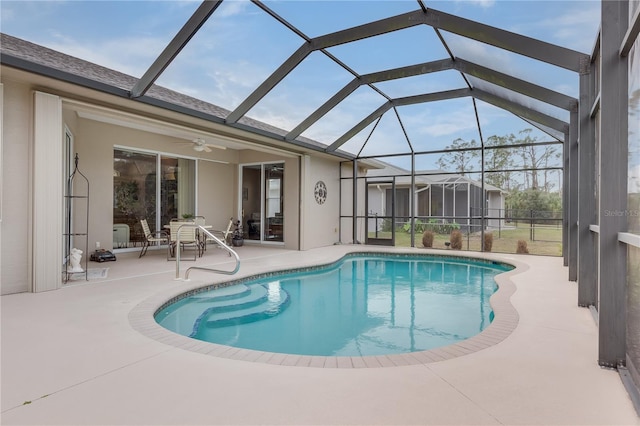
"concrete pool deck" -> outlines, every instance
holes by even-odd
[[[108,278],[75,283],[55,292],[1,296],[1,384],[2,424],[182,424],[640,424],[629,397],[617,373],[597,366],[597,327],[588,309],[577,307],[577,284],[569,282],[561,258],[490,254],[484,257],[527,264],[527,269],[510,277],[515,289],[510,301],[517,312],[517,325],[498,342],[479,351],[441,361],[385,368],[330,368],[300,367],[235,359],[195,350],[178,346],[169,339],[164,343],[139,331],[139,320],[149,315],[140,308],[190,287],[230,279],[193,270],[190,283],[175,280],[175,262],[167,262],[164,251],[151,252],[139,260],[136,253],[119,254],[116,263],[90,263],[89,268],[109,267]],[[249,276],[260,272],[334,261],[349,252],[381,248],[343,245],[300,252],[246,245],[238,249],[242,262],[239,276]],[[210,265],[232,268],[229,258],[221,250],[209,249],[204,257],[195,262],[182,262],[182,267]],[[402,250],[425,253],[424,249]],[[440,255],[452,252],[432,251]]]

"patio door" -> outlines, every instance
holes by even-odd
[[[241,165],[241,212],[243,231],[245,240],[280,243],[284,241],[284,163],[261,163],[261,164]]]
[[[113,192],[113,249],[121,249],[134,247],[142,242],[144,238],[140,223],[140,219],[146,219],[152,231],[161,230],[171,219],[195,214],[196,202],[196,162],[192,159],[175,157],[153,152],[144,152],[121,148],[114,148]]]
[[[395,180],[390,181],[367,181],[366,186],[366,213],[365,224],[366,244],[391,246],[395,246],[395,197],[396,193]]]

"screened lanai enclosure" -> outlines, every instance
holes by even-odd
[[[567,256],[568,238],[567,186],[571,176],[563,174],[569,157],[565,144],[573,137],[571,115],[578,110],[579,81],[591,62],[583,39],[567,39],[568,48],[545,40],[545,31],[531,29],[540,39],[501,29],[500,18],[491,15],[491,8],[474,3],[409,1],[387,2],[274,2],[204,1],[199,5],[176,3],[174,19],[162,31],[153,40],[164,49],[155,57],[142,55],[140,63],[115,64],[139,78],[120,82],[121,95],[148,105],[156,105],[284,142],[292,150],[320,152],[344,159],[340,180],[340,241],[422,246],[421,235],[429,227],[437,232],[442,249],[451,229],[460,229],[465,235],[467,249],[484,251],[486,231],[496,240],[492,251],[516,252],[518,240],[527,240],[531,253]],[[499,2],[510,22],[527,22],[527,7],[540,11],[533,3]],[[254,239],[256,223],[270,223],[266,212],[243,206],[241,222]],[[103,26],[100,10],[108,5],[90,6],[80,1],[72,11],[83,15],[84,25]],[[121,4],[119,16],[154,16],[152,3]],[[136,216],[124,216],[114,203],[114,227],[136,228]],[[372,185],[379,180],[396,181],[385,189],[384,205],[373,208],[379,201]],[[162,86],[192,95],[203,105],[165,95]],[[132,22],[129,38],[148,39],[147,30]],[[545,4],[547,16],[564,11],[559,5]],[[155,206],[156,225],[161,226],[164,206]],[[143,236],[131,231],[128,245],[135,245]],[[592,19],[585,30],[597,34],[597,19]],[[230,25],[239,28],[231,38],[226,31]],[[179,194],[196,191],[185,186]],[[175,212],[187,214],[191,206]],[[167,198],[161,191],[154,199]],[[473,19],[482,16],[487,25]]]
[[[2,66],[53,79],[137,105],[142,112],[158,108],[182,115],[184,122],[203,120],[218,127],[220,149],[249,141],[259,150],[340,160],[340,166],[324,181],[311,182],[289,159],[246,164],[246,174],[256,170],[255,187],[269,195],[260,206],[250,206],[251,185],[237,188],[242,222],[258,241],[268,241],[264,224],[273,218],[278,232],[267,235],[273,242],[287,241],[287,227],[295,223],[283,213],[283,190],[294,175],[298,194],[313,193],[318,204],[337,196],[338,242],[422,247],[422,234],[429,229],[435,233],[434,248],[450,250],[448,236],[454,229],[464,233],[464,249],[486,251],[487,233],[493,237],[492,251],[514,252],[522,239],[533,253],[561,256],[570,280],[579,282],[578,305],[590,308],[599,322],[599,364],[619,369],[624,380],[640,383],[640,320],[637,314],[640,303],[640,223],[638,209],[640,150],[640,4],[636,1],[355,1],[227,1],[188,2],[2,2]],[[156,151],[150,163],[156,176],[174,177],[179,168],[190,169],[190,158],[175,158]],[[192,187],[176,188],[170,213],[151,205],[147,214],[172,215],[192,208]],[[40,6],[61,9],[61,17],[42,28],[35,22]],[[29,45],[22,39],[87,60],[85,67]],[[122,150],[113,183],[131,171],[130,153]],[[265,171],[278,165],[278,183],[266,192]],[[91,95],[82,93],[75,104],[88,103]]]

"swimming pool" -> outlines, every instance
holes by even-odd
[[[336,356],[360,356],[394,354],[428,350],[462,341],[479,333],[491,323],[494,315],[488,300],[496,290],[495,275],[513,269],[510,265],[491,261],[445,256],[358,253],[348,255],[335,263],[321,267],[267,274],[238,281],[229,286],[214,289],[204,288],[193,291],[162,307],[155,314],[156,321],[164,327],[179,334],[214,343],[253,350],[305,355]]]

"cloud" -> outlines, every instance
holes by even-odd
[[[1,22],[9,22],[14,20],[17,15],[13,9],[7,6],[3,6],[2,8],[2,12],[0,15]]]
[[[568,3],[571,7],[562,9],[562,13],[552,17],[537,22],[533,21],[526,27],[534,31],[547,38],[551,37],[552,42],[581,52],[590,53],[594,43],[600,21],[600,2],[588,1],[582,2],[575,2],[575,7],[572,3]]]
[[[227,17],[241,15],[247,12],[247,7],[249,4],[249,2],[243,1],[227,1],[222,4],[226,7],[221,7],[219,11],[216,12],[216,16],[221,17]]]
[[[455,36],[450,34],[446,34],[445,38],[452,52],[456,56],[487,67],[499,70],[506,73],[513,71],[514,65],[512,59],[509,53],[503,50],[475,40],[459,36]]]
[[[53,38],[41,44],[58,51],[134,76],[139,77],[143,74],[165,47],[165,40],[152,37],[138,37],[110,38],[102,40],[78,40],[58,34],[53,34]]]
[[[472,131],[477,132],[476,120],[473,112],[471,100],[461,100],[463,101],[445,102],[440,102],[437,107],[424,106],[408,110],[400,109],[400,115],[410,135],[415,135],[418,137],[426,136],[436,138],[456,136],[462,133]]]
[[[475,5],[487,9],[485,8],[490,8],[494,6],[496,2],[495,0],[456,0],[457,3],[461,3]]]

